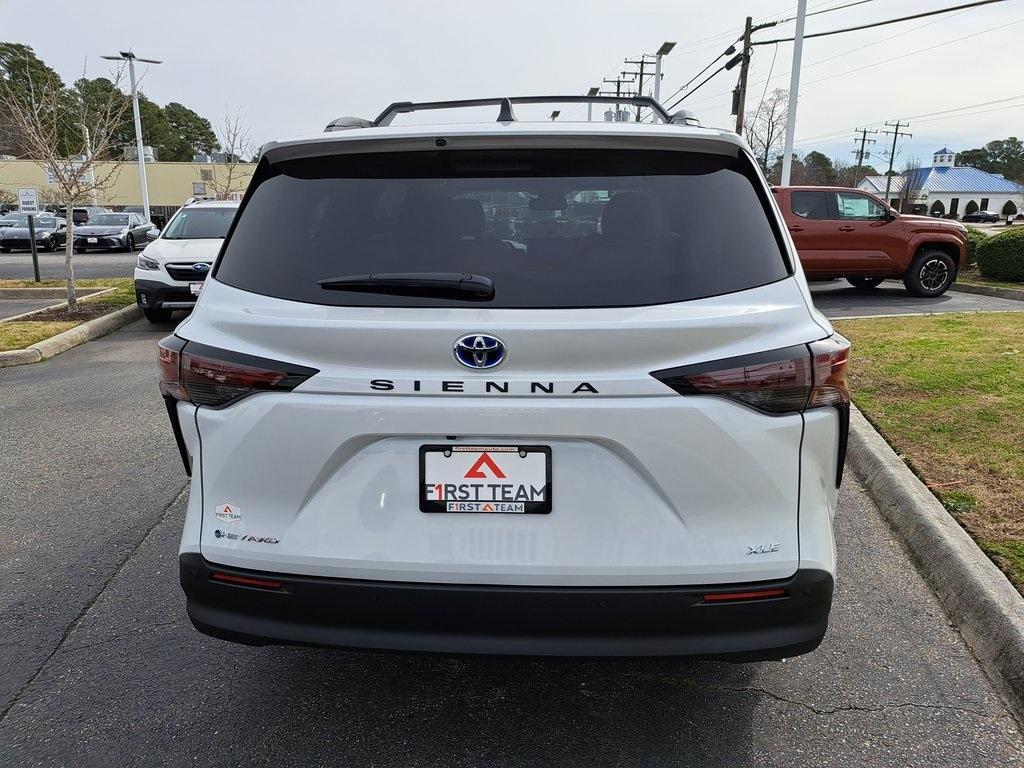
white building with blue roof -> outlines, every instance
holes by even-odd
[[[946,146],[934,152],[932,167],[915,169],[889,178],[889,193],[886,199],[887,176],[867,176],[857,187],[887,200],[893,207],[903,212],[957,218],[982,210],[999,214],[1001,218],[1024,214],[1024,186],[997,174],[989,173],[973,167],[956,165],[956,155]]]

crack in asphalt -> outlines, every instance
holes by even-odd
[[[128,631],[116,634],[93,642],[80,645],[76,645],[65,649],[65,653],[69,654],[101,645],[114,642],[121,639],[133,637],[144,632],[155,629],[182,624],[182,620],[177,619],[169,621],[158,622],[139,627],[135,627]]]
[[[88,614],[113,581],[131,560],[160,524],[167,520],[171,509],[185,496],[190,483],[185,483],[175,496],[162,510],[156,521],[148,529],[136,544],[114,568],[97,591],[84,605],[72,621],[66,626],[54,648],[43,658],[36,669],[22,685],[0,713],[0,725],[4,722],[7,716],[32,685],[47,665],[62,648],[68,639]]]
[[[913,702],[901,702],[872,705],[850,705],[827,708],[818,708],[804,701],[789,698],[765,688],[754,686],[719,686],[705,685],[688,680],[690,686],[710,691],[722,692],[727,691],[743,693],[747,692],[761,694],[781,703],[800,707],[818,715],[827,715],[857,712],[877,713],[893,709],[910,708],[952,711],[992,719],[1006,719],[1012,717],[1007,713],[989,712],[958,706],[939,704],[928,704]]]

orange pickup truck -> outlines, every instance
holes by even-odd
[[[900,214],[872,195],[852,188],[802,186],[798,187],[773,187],[773,192],[795,244],[808,279],[846,278],[853,286],[863,289],[874,288],[887,278],[901,278],[910,294],[921,297],[934,297],[942,294],[951,286],[966,260],[966,228],[959,223],[923,216]]]

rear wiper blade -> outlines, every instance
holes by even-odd
[[[327,290],[350,291],[415,296],[424,296],[470,300],[488,300],[494,297],[494,283],[489,277],[468,273],[446,272],[397,272],[342,276],[317,281],[321,288]]]

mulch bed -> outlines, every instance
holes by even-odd
[[[78,303],[78,312],[72,314],[67,311],[66,305],[36,313],[20,320],[24,322],[33,321],[58,322],[83,322],[97,318],[120,308],[118,304],[97,301],[89,302],[80,301]]]

